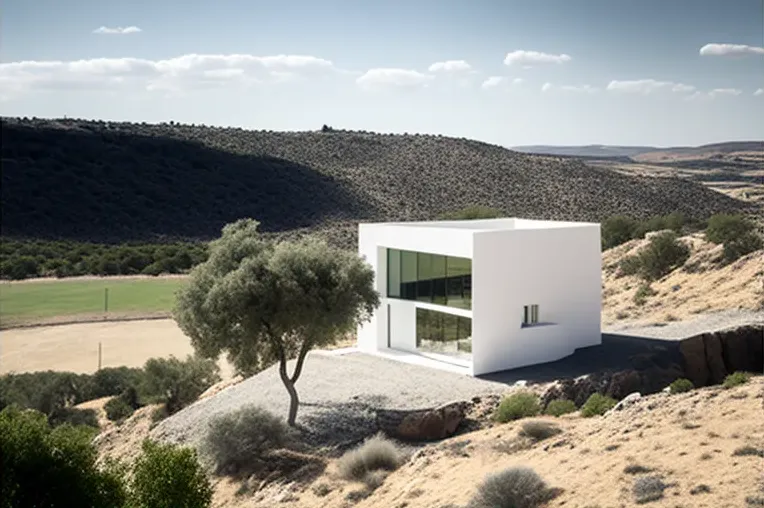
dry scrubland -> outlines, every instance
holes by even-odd
[[[302,132],[275,132],[174,124],[155,125],[76,120],[25,120],[4,118],[2,125],[3,186],[2,191],[3,234],[10,237],[94,240],[160,240],[164,238],[208,239],[217,236],[223,224],[244,217],[258,218],[265,231],[295,234],[318,232],[340,246],[354,246],[358,220],[421,220],[477,204],[499,209],[506,214],[538,219],[600,220],[618,213],[641,218],[678,212],[701,220],[716,212],[745,210],[747,205],[684,179],[662,179],[625,175],[606,168],[594,168],[579,160],[521,154],[502,147],[466,139],[426,135],[387,135],[356,131]]]
[[[643,282],[636,276],[624,276],[619,266],[622,260],[637,253],[650,242],[646,239],[633,240],[603,252],[603,325],[632,323],[637,324],[657,324],[690,319],[699,314],[728,309],[764,310],[764,250],[753,252],[727,265],[721,264],[722,246],[706,241],[702,232],[679,238],[684,243],[690,247],[690,256],[684,264],[659,280],[652,282],[651,287],[655,293],[640,304],[634,298]]]
[[[736,508],[748,506],[745,498],[764,498],[764,478],[762,474],[764,447],[764,427],[760,425],[764,392],[764,377],[755,377],[748,384],[730,389],[711,387],[676,395],[658,394],[642,398],[622,411],[587,419],[576,415],[540,418],[558,424],[562,432],[539,442],[520,436],[523,420],[504,424],[485,422],[487,428],[414,449],[400,469],[391,473],[369,497],[352,503],[347,498],[364,489],[362,484],[340,479],[335,460],[330,460],[323,474],[304,483],[268,481],[252,494],[237,494],[242,482],[227,479],[215,479],[214,507],[292,507],[427,508],[464,507],[485,475],[513,466],[530,466],[552,487],[559,489],[559,494],[547,507],[600,508],[635,506],[632,488],[638,478],[657,474],[667,486],[663,498],[647,505],[658,507]],[[136,444],[150,432],[150,408],[143,408],[120,427],[111,425],[97,441],[103,456],[132,457],[137,449]]]

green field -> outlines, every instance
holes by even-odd
[[[15,325],[49,321],[53,318],[71,318],[92,316],[99,317],[150,314],[169,312],[173,305],[175,291],[186,281],[181,278],[152,278],[148,279],[50,280],[50,282],[0,283],[0,326],[6,327]],[[108,289],[108,303],[106,296]]]

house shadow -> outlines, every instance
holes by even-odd
[[[656,367],[661,368],[669,368],[673,365],[681,365],[682,359],[679,347],[681,340],[668,340],[618,333],[602,333],[602,345],[577,349],[572,355],[556,361],[482,375],[476,377],[488,381],[510,385],[523,381],[529,384],[548,383],[556,380],[628,370],[645,370]]]

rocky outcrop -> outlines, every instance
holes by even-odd
[[[454,434],[464,418],[471,404],[465,401],[458,401],[449,403],[432,409],[416,410],[378,410],[377,415],[377,425],[384,433],[391,437],[407,441],[427,441],[447,438]]]
[[[681,341],[680,346],[683,362],[683,368],[685,376],[692,381],[695,386],[703,386],[721,383],[727,374],[737,371],[764,372],[764,326],[758,325],[751,325],[734,329],[703,334]]]

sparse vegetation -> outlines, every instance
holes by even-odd
[[[577,411],[577,407],[573,401],[565,399],[556,399],[549,402],[544,412],[545,414],[558,417],[567,414]]]
[[[708,240],[717,244],[723,244],[723,253],[724,261],[729,263],[751,252],[761,249],[764,245],[761,237],[757,234],[754,224],[743,215],[735,214],[716,214],[709,219],[705,233]]]
[[[535,508],[541,506],[553,498],[555,493],[539,475],[530,468],[522,467],[513,467],[488,476],[478,487],[477,491],[468,504],[468,508]]]
[[[734,450],[733,456],[753,456],[757,457],[764,458],[764,449],[757,448],[753,446],[749,445],[745,445]]]
[[[530,392],[521,391],[504,397],[501,401],[494,415],[495,420],[502,423],[528,417],[537,416],[541,411],[539,399],[536,395]]]
[[[561,433],[562,429],[555,423],[541,420],[530,420],[522,423],[520,434],[523,436],[528,437],[536,441],[540,441],[552,437]]]
[[[653,471],[654,469],[643,466],[639,464],[630,464],[624,468],[624,473],[633,475],[637,474],[641,474],[648,473]]]
[[[607,411],[611,409],[616,405],[617,401],[610,397],[597,393],[593,393],[583,405],[580,412],[582,417],[591,417],[600,415],[604,415]]]
[[[669,386],[670,393],[675,394],[684,393],[692,390],[695,388],[693,383],[689,379],[683,378],[679,378],[671,383]]]
[[[664,495],[664,490],[668,487],[659,476],[652,475],[638,478],[635,482],[633,488],[633,493],[636,503],[640,504],[660,500]]]
[[[284,421],[262,408],[255,406],[246,406],[234,412],[216,417],[211,421],[202,446],[202,452],[213,464],[216,472],[222,474],[256,473],[263,468],[264,462],[268,460],[268,452],[286,446],[290,441],[290,432]]]
[[[143,508],[205,508],[211,506],[213,491],[209,480],[197,459],[196,452],[189,448],[178,447],[174,445],[159,444],[146,440],[143,444],[141,454],[134,465],[130,489],[131,505],[139,506]]]
[[[651,238],[648,244],[632,257],[625,258],[620,265],[625,274],[635,274],[647,281],[659,279],[677,267],[682,265],[689,257],[690,251],[688,247],[678,240],[676,234],[670,231],[666,231],[658,234]]]
[[[210,243],[210,258],[191,272],[189,283],[179,291],[174,316],[198,353],[208,358],[217,358],[224,350],[239,372],[251,374],[275,362],[279,363],[280,377],[291,399],[287,422],[291,426],[295,425],[299,401],[295,385],[300,376],[307,353],[314,347],[331,344],[369,318],[379,303],[379,296],[374,287],[374,271],[358,254],[330,247],[325,242],[314,239],[275,243],[263,239],[257,230],[258,221],[243,219],[224,227],[221,238]],[[287,360],[297,358],[291,376],[287,371]]]
[[[621,215],[612,216],[605,220],[601,224],[601,232],[603,249],[607,249],[615,247],[633,239],[643,238],[647,232],[665,230],[670,230],[678,234],[682,232],[683,227],[685,224],[685,218],[683,214],[677,212],[673,212],[667,215],[656,216],[646,220],[639,220]]]
[[[745,384],[749,381],[751,377],[750,373],[746,372],[742,372],[738,371],[733,373],[726,376],[723,382],[723,387],[728,389]]]
[[[648,297],[656,295],[655,291],[648,282],[642,282],[637,289],[634,294],[633,299],[634,303],[638,305],[644,305]]]
[[[117,396],[109,400],[104,406],[104,408],[107,418],[112,421],[120,422],[132,415],[135,409],[129,405],[122,397]]]
[[[399,467],[403,460],[403,454],[395,443],[381,435],[378,435],[368,439],[356,448],[348,451],[338,460],[338,469],[341,476],[347,480],[364,481],[369,474],[379,470],[386,471],[393,471]]]
[[[144,366],[145,377],[143,387],[146,399],[150,401],[163,403],[167,414],[173,414],[194,401],[209,387],[220,381],[219,368],[216,361],[189,355],[184,362],[174,357],[149,359]]]
[[[437,218],[440,220],[473,220],[498,218],[504,216],[503,212],[500,210],[495,208],[484,206],[476,205],[474,206],[470,206],[456,211],[444,213]]]
[[[690,489],[689,493],[691,494],[689,495],[694,495],[710,493],[711,492],[711,488],[707,485],[703,484],[700,484]]]

